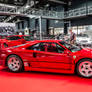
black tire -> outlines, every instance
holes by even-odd
[[[12,72],[22,72],[24,70],[24,66],[22,61],[21,58],[16,55],[12,55],[7,58],[7,63],[8,69]]]
[[[5,42],[4,45],[5,48],[8,47],[8,46]]]
[[[91,78],[92,76],[92,60],[90,59],[82,59],[84,60],[80,60],[77,64],[76,69],[77,74],[82,77],[87,78]],[[89,70],[89,68],[90,68],[90,69]],[[89,73],[89,74],[88,75],[88,73]]]

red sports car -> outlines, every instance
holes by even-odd
[[[0,43],[2,43],[4,47],[9,47],[18,45],[23,44],[27,42],[27,38],[30,38],[32,36],[20,35],[14,35],[10,36],[5,37],[7,38],[1,39],[0,38]]]
[[[8,48],[2,50],[1,58],[1,61],[0,61],[2,65],[8,67],[10,71],[15,72],[19,72],[24,70],[39,71],[48,72],[65,73],[73,73],[77,72],[77,74],[83,77],[88,77],[86,78],[92,77],[92,50],[87,48],[82,48],[78,47],[68,44],[63,41],[57,40],[45,40],[41,41],[35,41],[24,44],[21,45]]]

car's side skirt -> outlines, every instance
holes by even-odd
[[[37,67],[32,67],[29,63],[28,65],[25,61],[24,66],[25,71],[34,71],[47,72],[60,73],[67,73],[71,74],[69,73],[73,74],[75,69],[75,65],[71,65],[71,69],[66,69],[60,68],[62,69],[54,68],[49,68]]]

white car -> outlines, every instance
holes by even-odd
[[[63,40],[67,42],[68,41],[69,43],[70,35],[59,34],[59,35],[55,37],[55,40]]]
[[[79,34],[78,36],[77,34],[76,41],[77,45],[79,45],[87,47],[91,47],[92,45],[92,41],[90,37],[86,34]]]

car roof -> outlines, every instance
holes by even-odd
[[[36,43],[45,42],[58,42],[63,40],[35,40],[33,41],[28,42],[28,44]]]
[[[10,37],[15,36],[21,37],[26,36],[31,36],[29,35],[11,35],[6,37]]]
[[[63,40],[34,40],[36,41],[31,41],[27,43],[22,46],[18,47],[19,48],[25,48],[33,45],[41,42],[58,42]]]
[[[19,37],[23,35],[11,35],[6,37],[18,36],[19,36]]]
[[[34,40],[37,42],[58,42],[63,40]]]

